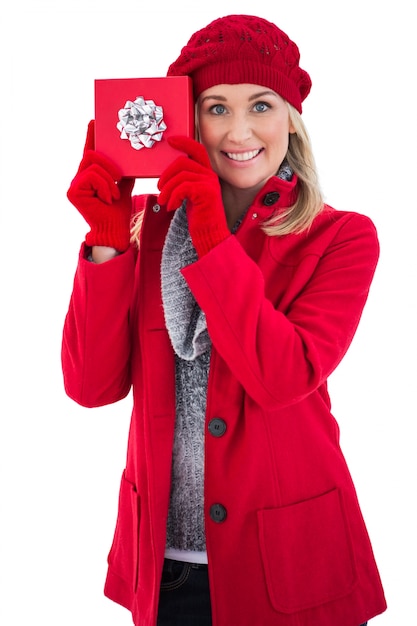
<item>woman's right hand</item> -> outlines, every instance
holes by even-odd
[[[130,246],[130,226],[132,206],[131,194],[135,182],[135,178],[122,178],[120,168],[104,155],[95,151],[94,146],[94,119],[88,125],[87,135],[82,159],[77,172],[67,192],[67,196],[70,201],[77,209],[89,225],[91,230],[86,234],[86,244],[93,247],[102,246],[113,248],[119,252],[125,251]]]

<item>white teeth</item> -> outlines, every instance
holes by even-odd
[[[245,161],[249,160],[253,158],[259,154],[261,150],[252,150],[254,151],[250,151],[242,153],[226,153],[229,158],[233,160],[240,161]]]

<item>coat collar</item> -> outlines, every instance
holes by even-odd
[[[298,188],[297,184],[298,180],[297,175],[293,174],[291,180],[285,180],[277,176],[273,176],[267,181],[262,189],[257,194],[252,205],[252,209],[257,211],[262,217],[266,217],[272,213],[286,208],[295,203],[298,193]]]

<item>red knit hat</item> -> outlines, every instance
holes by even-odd
[[[299,67],[300,56],[298,47],[285,33],[272,23],[259,17],[244,15],[230,15],[215,20],[205,27],[193,34],[176,61],[170,65],[166,76],[176,76],[187,75],[192,78],[195,98],[204,90],[218,84],[228,84],[249,83],[265,86],[273,90],[290,103],[301,113],[303,101],[311,90],[311,80],[308,74]]]

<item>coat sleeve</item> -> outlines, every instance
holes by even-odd
[[[129,315],[134,276],[135,259],[133,249],[107,262],[100,264],[91,263],[84,258],[85,251],[84,244],[81,250],[68,311],[64,322],[61,357],[65,390],[68,396],[83,406],[94,407],[112,403],[124,398],[128,394],[131,385],[130,370],[130,340]]]
[[[235,237],[230,237],[197,262],[183,269],[183,274],[197,301],[206,315],[208,330],[215,348],[252,399],[267,410],[286,406],[301,400],[322,385],[344,356],[353,338],[365,304],[379,255],[379,246],[375,227],[369,218],[353,213],[336,227],[332,226],[334,234],[314,262],[314,270],[306,273],[302,287],[285,312],[279,311],[265,295],[265,280],[261,269],[245,252]],[[276,268],[276,280],[279,281],[279,267]]]

